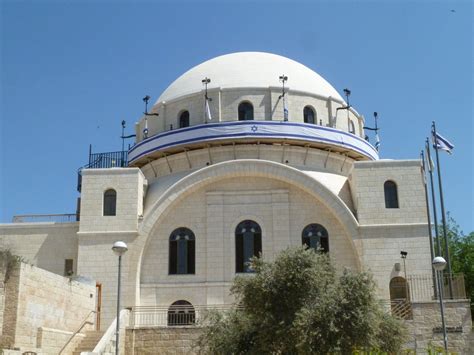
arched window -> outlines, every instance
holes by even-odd
[[[238,109],[238,119],[241,120],[253,120],[254,118],[253,105],[249,102],[243,102],[239,104]]]
[[[187,228],[178,228],[171,233],[169,240],[169,274],[195,274],[195,237],[192,231]]]
[[[326,229],[322,226],[318,224],[310,224],[303,229],[302,236],[302,244],[310,248],[321,251],[325,253],[329,252],[329,248],[328,233]]]
[[[305,106],[303,111],[304,121],[304,123],[308,123],[313,124],[317,123],[316,119],[316,115],[314,110],[309,106]]]
[[[389,180],[384,183],[385,206],[387,208],[399,208],[397,186],[394,182]]]
[[[355,126],[353,121],[351,119],[349,122],[349,133],[355,134]]]
[[[183,111],[185,112],[182,112],[179,118],[179,128],[189,127],[189,112],[187,111]]]
[[[245,220],[238,224],[235,231],[236,249],[236,272],[251,272],[251,270],[248,263],[253,256],[259,256],[262,250],[262,243],[261,228],[256,222],[249,220]]]
[[[167,325],[170,326],[180,326],[191,325],[195,323],[195,312],[194,308],[190,302],[184,300],[180,300],[175,302],[170,306],[168,310]]]
[[[106,216],[115,216],[116,214],[116,197],[117,195],[115,190],[113,189],[109,189],[104,192],[103,203],[103,215]]]

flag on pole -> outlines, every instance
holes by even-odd
[[[375,138],[376,138],[375,147],[377,151],[379,151],[380,143],[380,138],[378,134],[378,133],[377,131]]]
[[[209,99],[206,95],[205,102],[205,107],[206,115],[208,120],[212,120],[211,112],[210,110]]]
[[[445,138],[441,136],[438,132],[433,132],[433,140],[434,148],[443,150],[450,154],[452,154],[452,152],[451,152],[454,147],[454,145]]]
[[[288,121],[288,109],[286,101],[285,96],[283,96],[284,112],[284,121]]]

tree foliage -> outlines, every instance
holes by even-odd
[[[474,231],[469,234],[464,234],[457,223],[448,212],[447,219],[447,234],[449,242],[449,246],[452,272],[456,274],[462,273],[464,275],[467,297],[474,301]],[[439,229],[439,235],[442,237],[443,233],[441,226]],[[474,309],[471,307],[471,313],[474,319]],[[445,251],[443,247],[443,256]]]
[[[325,354],[333,352],[351,353],[356,348],[377,348],[383,351],[398,351],[403,343],[405,335],[403,324],[384,312],[375,296],[375,283],[369,273],[354,273],[346,270],[339,276],[327,255],[316,253],[312,249],[292,248],[279,253],[274,262],[268,262],[258,258],[252,259],[253,274],[236,277],[231,291],[240,305],[227,313],[210,313],[203,325],[203,334],[197,343],[202,352],[217,354]]]

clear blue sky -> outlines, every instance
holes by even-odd
[[[212,1],[5,1],[1,3],[1,71],[0,222],[9,222],[14,214],[47,213],[74,213],[76,201],[76,170],[87,162],[89,142],[97,152],[121,150],[121,120],[127,120],[129,134],[143,109],[142,97],[148,93],[154,100],[174,79],[193,66],[218,55],[240,51],[266,51],[289,57],[306,65],[321,74],[340,92],[346,87],[352,89],[351,104],[372,123],[372,111],[379,111],[382,141],[381,158],[417,159],[430,129],[431,120],[436,120],[440,132],[455,144],[454,154],[441,156],[446,206],[466,233],[474,230],[473,199],[473,8],[470,1],[306,1]]]

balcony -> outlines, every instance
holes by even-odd
[[[78,169],[77,191],[81,193],[82,185],[82,169],[101,169],[105,168],[128,167],[128,151],[120,151],[100,153],[92,153],[91,149],[90,147],[89,154],[89,163]]]

